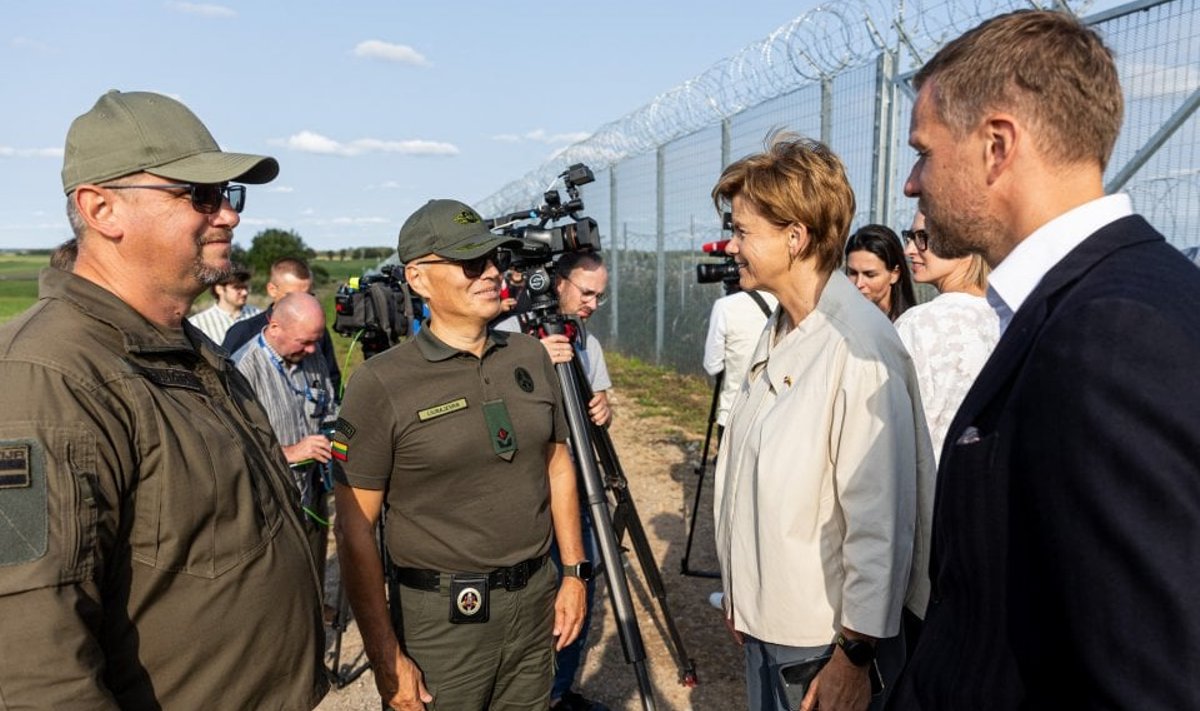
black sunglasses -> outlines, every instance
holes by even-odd
[[[929,237],[926,229],[919,229],[917,230],[902,230],[902,235],[905,241],[913,241],[919,251],[927,251]]]
[[[240,214],[245,206],[245,199],[246,189],[244,185],[180,183],[163,184],[115,185],[102,185],[109,189],[157,189],[161,190],[184,189],[189,190],[192,207],[198,212],[204,214],[214,214],[220,211],[225,199],[228,199],[233,210]]]
[[[493,263],[501,273],[507,270],[511,264],[512,258],[511,253],[505,250],[495,250],[487,254],[468,260],[433,259],[420,262],[416,264],[448,264],[461,266],[465,278],[478,280],[487,269],[489,263]]]

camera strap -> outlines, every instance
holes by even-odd
[[[772,310],[761,295],[756,291],[751,290],[746,292],[757,304],[767,318],[771,318]]]

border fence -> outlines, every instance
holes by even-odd
[[[596,182],[584,187],[585,212],[599,221],[610,278],[611,303],[593,316],[590,328],[609,348],[684,372],[699,373],[710,304],[724,292],[719,284],[698,284],[694,265],[705,260],[700,245],[721,238],[721,223],[708,194],[725,164],[759,150],[771,129],[782,128],[825,141],[842,157],[858,200],[854,228],[871,222],[906,228],[916,207],[901,191],[915,155],[906,144],[912,103],[911,75],[945,42],[994,14],[1040,4],[1013,0],[935,1],[850,0],[812,9],[751,46],[566,149],[531,173],[503,187],[478,205],[481,214],[492,215],[533,207],[567,165],[584,161],[596,172]],[[1114,51],[1126,98],[1124,125],[1105,176],[1107,190],[1129,192],[1136,207],[1179,248],[1200,244],[1200,18],[1196,0],[1140,0],[1087,16],[1088,2],[1042,0],[1041,4],[1078,15],[1098,30]]]

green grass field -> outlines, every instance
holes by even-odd
[[[48,264],[48,255],[26,255],[6,253],[0,253],[0,323],[4,323],[25,310],[37,300],[37,280],[40,270]]]

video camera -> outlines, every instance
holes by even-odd
[[[335,296],[335,316],[333,330],[343,336],[358,339],[365,357],[369,358],[389,348],[402,338],[416,332],[424,311],[424,305],[419,296],[410,290],[404,279],[403,265],[388,264],[375,271],[365,271],[362,276],[339,286]]]
[[[531,298],[531,317],[522,318],[522,330],[526,332],[526,325],[536,321],[543,322],[562,319],[557,313],[557,300],[554,294],[552,274],[556,257],[573,252],[594,252],[600,250],[600,233],[595,219],[578,214],[585,208],[578,188],[594,181],[594,173],[585,165],[580,163],[572,165],[559,176],[565,184],[568,199],[564,203],[558,190],[549,190],[543,194],[545,203],[538,208],[516,212],[485,221],[489,228],[520,239],[521,245],[507,249],[511,256],[511,267],[522,273],[526,290]],[[553,223],[568,217],[570,222],[555,227]],[[536,224],[516,224],[528,220],[537,220]]]
[[[723,282],[727,293],[734,293],[739,290],[739,270],[734,258],[726,253],[725,249],[730,240],[725,239],[704,244],[702,249],[706,255],[725,260],[718,263],[700,263],[696,264],[697,282],[701,284]],[[723,231],[732,232],[732,216],[730,212],[725,212],[723,216]]]

